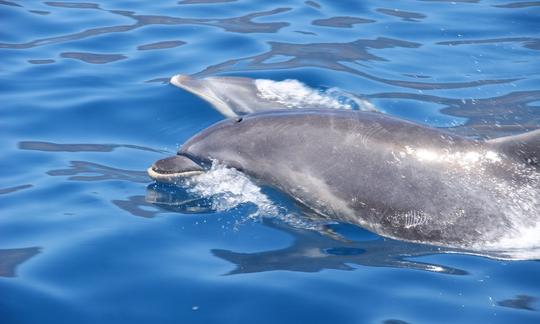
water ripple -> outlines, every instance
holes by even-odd
[[[498,5],[494,5],[494,7],[503,8],[512,8],[510,9],[519,8],[524,8],[540,6],[540,2],[536,1],[533,1],[529,2],[516,2],[505,4]]]
[[[427,17],[426,15],[419,13],[405,11],[397,9],[393,9],[379,8],[377,11],[384,14],[401,18],[405,21],[419,22],[419,19],[423,19]]]
[[[118,148],[125,148],[160,153],[168,153],[165,151],[136,145],[126,144],[64,144],[39,141],[22,141],[17,144],[20,150],[31,150],[47,152],[110,152]]]
[[[71,166],[67,169],[59,169],[47,171],[47,174],[53,176],[71,176],[67,179],[75,181],[94,181],[119,180],[140,183],[147,183],[151,181],[145,171],[137,171],[120,169],[107,166],[91,162],[83,161],[70,161]]]
[[[177,40],[173,40],[169,41],[164,41],[147,44],[141,45],[136,48],[139,50],[151,50],[164,49],[177,47],[186,44],[186,42]]]
[[[305,67],[316,67],[354,74],[370,80],[401,87],[423,90],[469,88],[485,85],[509,83],[519,80],[519,78],[488,80],[479,80],[463,82],[426,82],[386,79],[359,70],[362,66],[359,62],[366,61],[387,61],[383,57],[370,53],[369,49],[386,49],[398,47],[405,48],[419,48],[423,44],[395,39],[380,37],[373,40],[365,39],[359,39],[355,41],[346,43],[314,43],[302,44],[275,42],[269,42],[270,50],[262,54],[238,59],[233,59],[208,67],[194,76],[200,77],[215,74],[226,71],[284,70]],[[270,61],[276,57],[290,57],[287,61],[274,62]]]
[[[40,253],[41,249],[38,247],[26,247],[28,248],[5,249],[0,249],[0,277],[16,277],[16,268],[21,264],[31,258]]]
[[[70,58],[79,60],[83,61],[87,63],[96,64],[104,64],[114,62],[128,58],[124,55],[118,54],[99,54],[95,53],[75,52],[65,52],[60,54],[61,57],[66,58]]]
[[[0,195],[5,194],[13,193],[22,190],[27,189],[33,187],[33,185],[31,184],[24,184],[26,185],[22,185],[6,188],[0,188]]]
[[[314,20],[312,23],[313,25],[330,27],[343,28],[351,28],[357,24],[374,23],[375,20],[356,17],[340,16],[342,17],[334,17]]]
[[[80,32],[65,35],[43,38],[23,43],[0,43],[0,48],[15,49],[25,49],[52,44],[61,43],[82,39],[89,38],[105,34],[126,32],[143,27],[151,25],[201,25],[218,27],[230,32],[243,33],[274,33],[290,24],[285,22],[269,22],[261,23],[252,21],[256,18],[270,16],[282,13],[291,10],[291,8],[278,8],[266,11],[252,13],[238,17],[209,19],[184,18],[154,15],[138,15],[131,11],[115,10],[107,10],[101,9],[98,5],[90,4],[75,4],[55,3],[55,6],[61,5],[68,8],[103,10],[113,14],[130,18],[136,21],[134,24],[102,27],[88,29]]]
[[[540,50],[540,39],[531,37],[507,37],[505,38],[486,39],[472,40],[459,40],[449,41],[437,42],[438,45],[448,45],[455,46],[462,45],[485,44],[495,44],[509,42],[516,42],[523,43],[523,47],[530,49],[536,50]]]

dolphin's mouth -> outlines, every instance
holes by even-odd
[[[169,157],[156,161],[147,171],[148,175],[154,180],[158,182],[177,182],[193,176],[199,175],[205,172],[205,169],[197,163],[188,157],[183,155],[177,155]]]

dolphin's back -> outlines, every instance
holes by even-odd
[[[417,241],[427,241],[445,244],[452,242],[464,245],[481,237],[485,240],[494,239],[501,234],[499,228],[491,226],[479,230],[477,223],[481,217],[483,222],[505,228],[512,226],[511,213],[533,203],[520,196],[507,202],[509,192],[517,190],[518,186],[529,185],[531,170],[525,165],[517,164],[490,145],[377,113],[327,110],[273,111],[250,115],[242,119],[223,121],[193,137],[181,149],[181,153],[205,159],[214,159],[239,169],[286,192],[304,204],[327,216],[359,224],[382,235]],[[523,195],[540,198],[536,189]],[[537,211],[538,205],[527,207]]]

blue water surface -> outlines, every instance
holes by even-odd
[[[146,199],[153,186],[145,171],[152,162],[174,152],[187,138],[224,117],[202,100],[167,83],[170,76],[180,73],[198,76],[227,75],[278,80],[296,79],[314,88],[337,87],[367,98],[386,113],[473,137],[495,137],[540,128],[540,2],[503,0],[347,1],[224,0],[51,2],[0,0],[0,304],[0,323],[481,323],[540,323],[540,263],[536,261],[504,261],[447,251],[436,247],[388,240],[349,224],[332,224],[332,229],[347,241],[271,218],[245,219],[254,207],[247,204],[225,211],[189,211],[153,204]],[[271,198],[286,205],[287,197],[270,193]]]

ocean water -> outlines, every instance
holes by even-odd
[[[338,104],[348,105],[351,93],[385,113],[476,138],[491,138],[540,128],[540,2],[500,0],[350,1],[276,1],[220,0],[58,2],[0,0],[0,278],[0,323],[499,323],[540,323],[540,263],[535,258],[495,259],[446,248],[388,240],[353,225],[307,220],[290,198],[270,188],[260,187],[239,172],[218,166],[188,189],[154,184],[144,170],[156,160],[174,153],[179,145],[200,130],[224,118],[203,100],[168,83],[171,75],[186,74],[201,77],[224,75],[279,81],[298,80],[316,96],[347,95]],[[515,243],[524,246],[540,236],[533,231]],[[298,87],[285,87],[289,99],[298,98]]]

